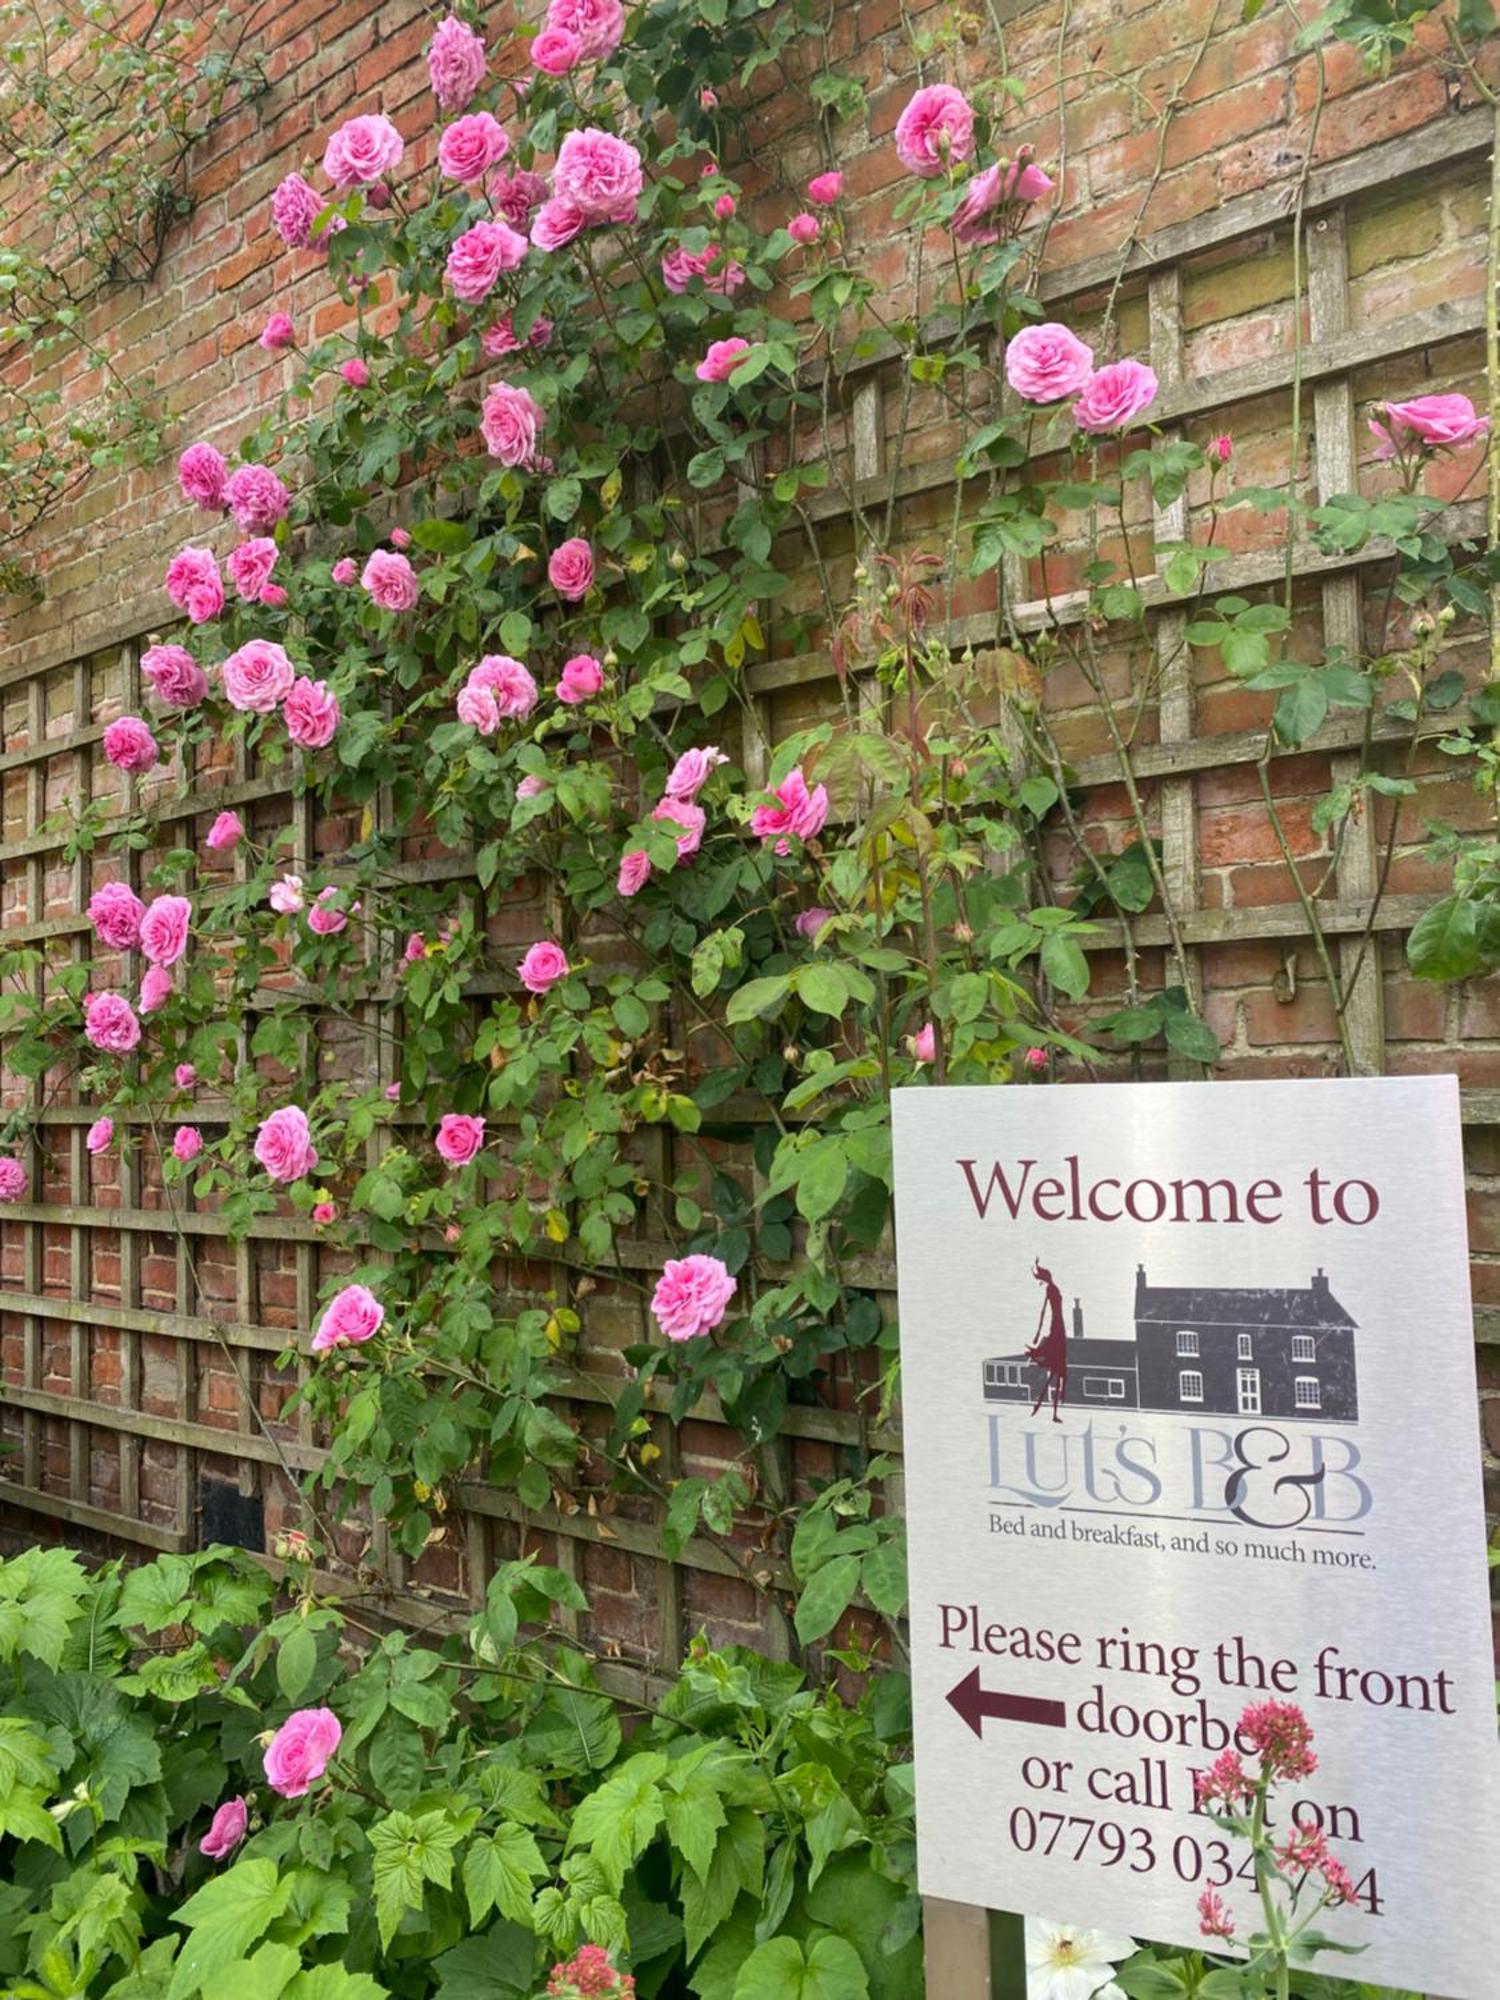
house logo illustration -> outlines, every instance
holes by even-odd
[[[1305,1288],[1241,1288],[1152,1286],[1142,1265],[1136,1272],[1133,1338],[1086,1335],[1081,1300],[1073,1299],[1071,1333],[1064,1329],[1062,1287],[1038,1261],[1033,1272],[1044,1291],[1037,1337],[1027,1349],[983,1362],[983,1396],[990,1403],[1026,1404],[1034,1416],[1049,1399],[1054,1420],[1060,1421],[1060,1407],[1354,1423],[1359,1421],[1354,1320],[1333,1293],[1321,1268]]]

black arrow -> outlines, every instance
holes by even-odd
[[[984,1689],[980,1681],[980,1671],[977,1666],[947,1694],[946,1699],[975,1735],[982,1740],[985,1717],[1061,1728],[1066,1725],[1066,1706],[1062,1701],[995,1692]]]

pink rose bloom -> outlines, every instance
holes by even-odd
[[[648,855],[642,850],[627,851],[620,861],[617,879],[617,893],[626,898],[634,897],[650,878],[652,868]]]
[[[535,171],[514,167],[492,178],[488,191],[496,208],[517,230],[526,230],[533,214],[548,197],[548,185],[545,177]]]
[[[908,171],[924,179],[941,175],[947,165],[970,159],[974,149],[972,108],[959,90],[950,85],[938,84],[919,89],[904,108],[896,125],[895,142],[898,156]]]
[[[624,35],[624,16],[620,0],[549,0],[546,18],[547,29],[568,31],[577,37],[584,57],[590,60],[601,60],[613,52]]]
[[[836,914],[832,909],[821,906],[812,906],[798,914],[794,923],[794,928],[801,937],[810,941],[815,938],[822,927]]]
[[[83,1003],[85,1014],[85,1037],[92,1046],[106,1052],[122,1054],[134,1049],[139,1043],[141,1035],[139,1020],[129,1001],[119,992],[105,991],[86,996]]]
[[[1011,340],[1005,352],[1005,372],[1011,388],[1027,402],[1054,403],[1083,389],[1093,373],[1093,351],[1062,324],[1046,323],[1022,328]]]
[[[561,672],[557,689],[558,699],[566,705],[578,705],[594,697],[601,691],[604,680],[603,668],[599,661],[588,655],[579,655],[569,659]]]
[[[383,1323],[385,1315],[383,1306],[368,1288],[358,1284],[344,1287],[329,1303],[311,1343],[312,1352],[322,1352],[341,1344],[361,1344],[370,1339]]]
[[[272,885],[268,894],[268,902],[273,911],[283,915],[295,914],[303,908],[303,885],[301,877],[290,873],[285,875]]]
[[[483,1147],[485,1132],[485,1120],[481,1117],[459,1114],[445,1114],[440,1121],[435,1140],[436,1148],[441,1158],[450,1166],[462,1166],[472,1161]]]
[[[376,549],[368,558],[361,577],[361,585],[379,608],[397,613],[410,609],[416,604],[419,593],[418,579],[409,559],[399,552]]]
[[[268,583],[262,588],[259,603],[269,608],[284,608],[288,601],[288,592],[282,587],[273,583]]]
[[[329,885],[319,892],[307,914],[308,927],[317,935],[336,935],[347,926],[351,912],[337,900],[341,893],[336,886]]]
[[[732,337],[727,340],[712,342],[694,372],[699,380],[706,382],[722,382],[727,380],[741,360],[751,351],[751,344],[743,338]]]
[[[197,1083],[197,1072],[195,1066],[187,1063],[176,1065],[174,1073],[174,1079],[177,1086],[182,1089],[189,1089]]]
[[[402,1089],[401,1084],[398,1082],[387,1085],[383,1094],[388,1102],[399,1103]]]
[[[357,576],[357,566],[353,558],[345,556],[339,559],[333,564],[330,572],[332,581],[341,586],[353,585]]]
[[[498,731],[501,718],[495,695],[491,689],[466,683],[457,695],[455,707],[458,721],[473,728],[481,735],[492,735]]]
[[[169,644],[150,647],[141,655],[141,672],[150,684],[156,699],[165,706],[187,709],[200,704],[209,690],[206,676],[188,651],[180,645]]]
[[[290,1106],[275,1111],[260,1125],[253,1149],[255,1159],[273,1180],[289,1183],[312,1171],[317,1166],[318,1156],[310,1141],[310,1129],[306,1115],[299,1107]]]
[[[548,199],[538,210],[530,225],[530,241],[538,250],[549,251],[561,248],[576,238],[586,226],[587,218],[575,204],[559,199]]]
[[[295,173],[283,179],[274,191],[271,202],[273,225],[287,247],[304,248],[310,244],[314,221],[326,205],[301,175]]]
[[[480,181],[487,171],[501,160],[509,150],[509,138],[491,113],[483,111],[460,118],[444,130],[439,143],[439,167],[444,176],[457,182],[470,183]]]
[[[114,881],[102,885],[91,897],[88,908],[90,922],[102,943],[114,950],[132,950],[139,946],[141,921],[146,907],[124,882]]]
[[[1019,160],[1012,163],[997,163],[975,175],[967,185],[963,199],[951,220],[952,232],[959,242],[977,245],[993,244],[999,240],[1000,228],[994,212],[1008,202],[1028,202],[1051,190],[1054,184],[1047,175],[1027,162]]]
[[[527,238],[502,221],[477,223],[458,238],[450,249],[445,268],[446,283],[455,296],[465,303],[477,303],[487,296],[503,273],[515,269],[526,255],[529,247]]]
[[[201,1853],[215,1860],[225,1858],[245,1837],[248,1821],[247,1803],[243,1797],[236,1797],[221,1804],[216,1810],[208,1833],[199,1844]]]
[[[352,357],[341,363],[338,371],[345,382],[355,388],[367,387],[371,379],[369,369],[363,360],[358,357]]]
[[[1024,1060],[1026,1066],[1034,1071],[1044,1070],[1048,1062],[1048,1053],[1046,1049],[1038,1046],[1032,1046],[1025,1051]]]
[[[324,171],[338,189],[375,183],[401,162],[404,144],[394,125],[381,114],[366,114],[354,118],[336,130],[329,139],[323,161]]]
[[[103,734],[103,749],[108,760],[117,767],[132,774],[149,770],[158,760],[158,746],[149,728],[143,720],[134,716],[124,716],[109,725]]]
[[[794,242],[805,247],[816,241],[821,233],[821,226],[817,218],[809,212],[805,211],[793,217],[787,225],[788,234]]]
[[[516,794],[518,800],[528,800],[543,796],[548,790],[547,781],[537,774],[528,774],[518,782]]]
[[[521,981],[532,994],[543,996],[557,983],[568,976],[571,967],[561,947],[552,941],[542,941],[531,946],[521,960],[518,969]]]
[[[711,243],[702,253],[693,253],[679,246],[664,254],[660,261],[661,274],[667,289],[678,295],[685,294],[694,278],[701,278],[707,290],[729,296],[744,282],[743,268],[729,260],[717,270],[713,269],[722,255],[720,246]]]
[[[264,640],[251,640],[224,659],[220,672],[225,698],[240,712],[267,714],[276,708],[289,692],[296,678],[293,666],[284,649],[277,643]]]
[[[267,467],[257,464],[242,465],[229,476],[224,489],[224,499],[240,528],[248,535],[268,534],[286,514],[290,503],[290,495],[279,477]]]
[[[97,1156],[107,1152],[113,1141],[115,1125],[110,1117],[104,1115],[89,1127],[85,1140],[86,1148],[91,1155]]]
[[[535,707],[538,697],[537,683],[525,666],[508,656],[483,656],[467,677],[466,687],[492,694],[499,719],[523,718]]]
[[[1489,419],[1479,416],[1469,398],[1460,394],[1431,394],[1404,402],[1382,404],[1383,415],[1369,419],[1369,429],[1382,444],[1375,456],[1387,459],[1414,440],[1427,450],[1450,450],[1486,433]]]
[[[286,1799],[304,1796],[313,1782],[322,1776],[342,1737],[341,1725],[330,1709],[320,1708],[295,1711],[278,1730],[264,1754],[264,1769],[271,1788]]]
[[[828,801],[826,789],[821,784],[809,791],[801,767],[796,767],[773,794],[778,804],[755,806],[751,816],[751,830],[764,842],[774,842],[777,855],[790,853],[789,834],[804,840],[812,838],[820,831],[827,817]]]
[[[935,1028],[930,1022],[923,1025],[911,1039],[911,1049],[914,1060],[920,1063],[930,1063],[935,1060],[936,1050]]]
[[[283,720],[292,741],[304,749],[324,748],[333,738],[340,720],[339,701],[323,681],[302,677],[295,680],[282,705]]]
[[[178,461],[178,480],[184,498],[205,508],[220,509],[224,504],[223,493],[227,470],[225,460],[217,450],[205,442],[197,442],[185,449]]]
[[[481,347],[487,357],[498,359],[527,347],[542,348],[550,342],[554,331],[554,322],[542,315],[537,315],[524,342],[515,332],[512,314],[507,313],[481,332]]]
[[[668,795],[685,799],[694,798],[717,766],[728,762],[728,758],[715,746],[688,749],[677,760],[669,774],[665,788]]]
[[[330,1225],[337,1219],[337,1206],[331,1202],[323,1201],[315,1204],[311,1212],[314,1223],[318,1225]]]
[[[192,902],[186,897],[168,894],[155,897],[146,908],[140,923],[140,949],[153,965],[170,967],[182,957],[187,947],[192,916]]]
[[[487,393],[482,408],[481,429],[488,452],[510,467],[524,466],[535,457],[539,431],[544,421],[544,412],[526,389],[498,381]]]
[[[566,134],[559,149],[553,173],[553,196],[571,204],[591,222],[628,219],[643,188],[642,160],[634,145],[598,128],[589,127]]]
[[[1159,387],[1157,375],[1150,367],[1134,359],[1125,359],[1098,370],[1085,386],[1074,407],[1074,417],[1080,429],[1093,433],[1123,430],[1155,400]]]
[[[235,548],[226,559],[226,565],[240,599],[249,602],[257,601],[270,580],[279,554],[276,542],[268,537],[260,537],[248,541]]]
[[[179,551],[169,563],[165,577],[165,587],[173,602],[195,624],[209,621],[218,615],[224,605],[224,591],[216,559],[210,550],[188,546]]]
[[[200,1130],[192,1125],[179,1126],[174,1135],[172,1151],[179,1163],[188,1164],[201,1153],[204,1141]]]
[[[171,997],[173,990],[172,975],[166,968],[152,964],[148,966],[142,980],[138,1005],[142,1015],[147,1015],[155,1012]]]
[[[275,351],[296,345],[293,321],[286,312],[276,312],[270,316],[259,338],[258,344],[267,351]]]
[[[0,1156],[0,1202],[11,1203],[24,1199],[29,1183],[29,1175],[23,1163],[9,1156]]]
[[[427,66],[432,89],[441,108],[449,112],[460,109],[470,100],[483,81],[486,73],[485,43],[467,24],[450,15],[438,25],[427,51]]]
[[[713,211],[717,219],[726,220],[732,218],[737,211],[737,204],[735,198],[726,192],[716,198],[713,207]]]
[[[243,824],[235,811],[225,811],[217,815],[205,840],[206,847],[213,852],[232,851],[238,844],[244,833]]]
[[[594,580],[594,565],[590,544],[583,537],[574,537],[562,543],[551,554],[548,564],[548,579],[561,597],[571,602],[578,602],[586,595]]]
[[[711,87],[705,86],[700,91],[699,99],[701,108],[708,110],[716,109],[720,103],[717,93]]]
[[[1206,448],[1207,457],[1221,466],[1229,463],[1233,453],[1232,439],[1227,433],[1211,439]]]
[[[408,935],[402,954],[404,962],[408,964],[414,963],[424,958],[426,954],[426,942],[422,933],[414,931]]]
[[[534,40],[531,47],[532,60],[535,67],[548,75],[559,77],[571,71],[583,57],[582,45],[577,35],[565,28],[545,28]]]
[[[703,808],[685,798],[669,795],[655,805],[651,816],[653,820],[668,822],[681,829],[677,839],[677,852],[680,859],[689,859],[699,850],[706,824],[706,814]]]
[[[841,171],[830,171],[819,175],[808,182],[806,191],[809,199],[818,206],[832,207],[841,197],[844,177]]]
[[[679,1342],[703,1336],[722,1323],[738,1285],[722,1261],[712,1256],[699,1254],[666,1261],[652,1297],[651,1309],[668,1340]]]

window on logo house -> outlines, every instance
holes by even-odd
[[[1292,1344],[1292,1360],[1298,1363],[1313,1363],[1316,1359],[1316,1342],[1314,1336],[1307,1334],[1293,1335]]]
[[[1182,1330],[1176,1333],[1176,1354],[1178,1358],[1196,1358],[1200,1352],[1198,1332]]]
[[[987,1361],[984,1366],[984,1378],[987,1387],[1019,1387],[1024,1385],[1024,1371],[1021,1364],[1012,1362]]]
[[[1182,1370],[1179,1377],[1179,1398],[1182,1403],[1201,1403],[1203,1399],[1203,1377],[1200,1371]],[[1187,1336],[1195,1339],[1197,1336]]]
[[[1311,1377],[1296,1377],[1294,1387],[1295,1407],[1300,1410],[1310,1410],[1315,1411],[1320,1409],[1320,1385],[1318,1379]]]
[[[1125,1395],[1125,1385],[1122,1378],[1114,1377],[1084,1376],[1082,1386],[1083,1396],[1103,1400],[1122,1400]]]
[[[1253,1335],[1248,1332],[1243,1332],[1238,1335],[1237,1346],[1237,1359],[1241,1362],[1248,1362],[1254,1360],[1254,1348]]]

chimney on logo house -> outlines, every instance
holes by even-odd
[[[1310,1289],[1313,1296],[1320,1300],[1326,1300],[1330,1297],[1329,1288],[1329,1282],[1322,1267],[1318,1267],[1312,1277]]]
[[[1072,1337],[1076,1340],[1082,1340],[1084,1336],[1084,1323],[1080,1300],[1075,1297],[1072,1310]]]

